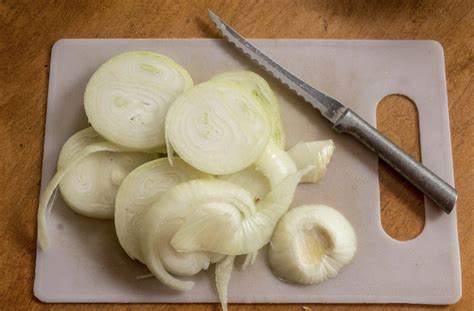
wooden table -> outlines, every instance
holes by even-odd
[[[34,298],[32,293],[36,244],[36,210],[38,201],[50,56],[52,44],[60,38],[166,38],[215,37],[219,36],[206,17],[206,9],[211,8],[248,37],[259,38],[414,39],[432,39],[441,42],[445,52],[456,188],[460,191],[457,208],[463,272],[463,298],[455,305],[446,309],[472,310],[474,306],[473,296],[474,280],[472,269],[474,249],[472,234],[472,221],[474,170],[474,115],[473,108],[474,6],[472,1],[245,1],[198,1],[194,3],[183,1],[60,1],[25,1],[7,0],[0,3],[0,197],[0,310],[76,309],[85,310],[218,310],[218,305],[44,305]],[[398,239],[406,240],[417,235],[423,226],[422,195],[382,164],[380,170],[383,223],[387,232]],[[417,124],[416,109],[402,98],[392,97],[378,108],[378,127],[398,142],[409,141],[402,144],[409,152],[419,157],[416,136]],[[435,309],[446,307],[394,305],[307,305],[313,309],[361,310]],[[302,305],[232,305],[230,310],[302,310]],[[400,103],[402,109],[394,109],[394,102]],[[396,113],[396,117],[388,117],[389,113]]]

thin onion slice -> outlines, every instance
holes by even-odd
[[[231,174],[246,168],[256,161],[268,143],[272,129],[269,118],[258,101],[259,99],[243,88],[233,83],[222,81],[210,81],[195,86],[179,96],[169,109],[166,119],[166,137],[169,143],[168,157],[172,155],[171,147],[182,159],[197,169],[210,174],[220,175]]]
[[[114,213],[115,196],[118,188],[122,181],[128,173],[138,166],[155,158],[156,155],[147,153],[135,152],[116,152],[104,151],[91,154],[75,164],[72,164],[68,171],[61,180],[59,187],[62,196],[68,206],[76,212],[89,217],[101,219],[113,219]],[[63,146],[60,153],[58,161],[58,170],[67,166],[69,161],[81,150],[89,145],[100,142],[106,142],[91,128],[86,128],[71,136]]]
[[[313,167],[309,167],[288,176],[278,185],[261,201],[257,203],[257,212],[248,216],[239,212],[238,206],[226,205],[220,205],[215,208],[197,208],[194,204],[194,211],[185,218],[183,224],[170,242],[176,250],[183,252],[206,251],[235,256],[255,252],[268,242],[279,219],[287,210],[292,202],[297,185],[301,177]]]
[[[51,208],[52,203],[51,198],[62,179],[71,169],[75,167],[74,165],[88,156],[97,152],[107,151],[118,152],[125,152],[130,150],[109,142],[96,142],[85,147],[67,161],[67,165],[58,169],[56,173],[48,184],[44,191],[41,195],[39,200],[38,215],[38,240],[40,247],[44,250],[48,248],[49,242],[47,229],[46,214],[48,207]]]
[[[210,177],[208,175],[196,170],[178,158],[174,159],[174,164],[172,167],[166,158],[162,158],[147,163],[133,170],[124,180],[118,190],[115,202],[115,226],[118,239],[122,247],[131,258],[143,262],[143,258],[139,244],[139,234],[138,232],[141,227],[142,216],[162,194],[177,184],[194,179]]]
[[[246,255],[243,263],[241,267],[242,270],[245,270],[250,266],[254,264],[258,256],[258,251],[256,251],[251,253],[250,253]]]
[[[269,249],[269,263],[274,273],[280,278],[287,281],[303,284],[314,284],[335,276],[346,265],[353,259],[357,247],[356,236],[352,227],[345,217],[334,209],[323,205],[306,205],[292,209],[282,217],[272,237]]]
[[[161,195],[148,211],[144,215],[140,225],[139,240],[144,262],[157,279],[167,286],[177,290],[188,290],[192,288],[194,283],[190,281],[184,281],[177,279],[163,262],[165,258],[161,252],[163,243],[169,243],[169,239],[175,234],[190,215],[199,210],[214,210],[219,213],[233,212],[249,216],[256,211],[253,199],[249,193],[240,187],[224,181],[209,179],[196,179],[178,184]],[[174,251],[184,257],[186,261],[191,262],[190,266],[196,268],[195,272],[200,269],[206,269],[209,264],[218,259],[218,255],[207,252],[179,252]]]
[[[252,165],[247,168],[241,171],[228,175],[218,176],[219,179],[227,181],[235,184],[243,188],[248,191],[254,197],[255,203],[262,199],[270,190],[270,183],[268,179],[254,166],[256,165]]]
[[[228,302],[228,287],[233,269],[234,265],[235,256],[226,256],[225,258],[216,264],[215,272],[215,276],[216,286],[219,298],[223,311],[227,311],[228,310],[227,306]]]
[[[100,134],[110,141],[134,150],[156,150],[165,144],[164,120],[170,105],[178,95],[193,85],[192,79],[184,68],[166,56],[151,52],[135,51],[120,54],[113,57],[103,64],[92,76],[87,85],[84,97],[84,105],[86,113],[93,128]]]
[[[295,173],[297,170],[296,164],[288,154],[275,143],[271,140],[264,150],[255,164],[258,170],[262,172],[268,179],[270,183],[272,189],[276,187],[283,179],[290,175]]]
[[[331,139],[327,140],[308,142],[300,142],[287,151],[290,156],[296,164],[299,169],[308,165],[314,165],[314,169],[312,170],[302,178],[302,182],[313,183],[320,181],[325,174],[327,166],[331,159],[335,149],[335,145]]]
[[[229,81],[230,82],[236,83],[245,88],[260,99],[259,102],[265,110],[270,118],[273,127],[272,140],[283,149],[285,146],[285,138],[286,138],[280,118],[280,107],[277,99],[274,93],[266,81],[266,80],[254,72],[242,70],[238,70],[234,71],[228,71],[217,75],[211,78],[211,80]]]

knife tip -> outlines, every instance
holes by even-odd
[[[209,9],[208,10],[208,15],[211,20],[212,21],[217,24],[221,23],[220,22],[220,18],[214,13]]]

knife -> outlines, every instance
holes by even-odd
[[[276,78],[303,98],[315,108],[319,110],[323,116],[333,124],[333,128],[336,132],[349,134],[356,138],[420,190],[448,215],[456,205],[457,193],[455,189],[419,162],[415,160],[354,112],[335,99],[327,95],[306,83],[287,70],[248,41],[241,35],[210,10],[208,10],[209,17],[221,32],[224,37],[245,55],[263,67]]]

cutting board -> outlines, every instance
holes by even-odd
[[[350,137],[336,134],[318,112],[287,90],[223,41],[211,39],[139,39],[73,39],[58,41],[52,49],[41,189],[52,178],[60,148],[72,134],[88,125],[82,104],[85,86],[92,73],[107,59],[117,53],[132,50],[150,50],[170,56],[186,68],[197,84],[222,71],[237,69],[253,70],[263,75],[275,91],[281,104],[283,122],[287,131],[287,147],[298,142],[332,138],[337,149],[323,181],[318,184],[305,184],[298,187],[293,206],[309,203],[321,203],[334,207],[344,214],[354,227],[358,238],[358,251],[354,261],[335,278],[317,285],[299,286],[284,283],[273,276],[266,263],[266,249],[261,250],[257,262],[245,271],[235,270],[229,286],[229,301],[244,303],[400,303],[448,304],[456,302],[461,297],[461,279],[456,210],[448,216],[425,199],[426,221],[423,231],[413,240],[401,242],[393,239],[384,232],[381,224],[377,158],[359,143]],[[453,185],[452,158],[443,51],[438,43],[430,41],[276,40],[253,40],[255,44],[304,80],[340,100],[372,124],[376,125],[376,108],[379,101],[388,94],[404,94],[415,102],[419,113],[422,162]],[[93,220],[76,214],[58,196],[48,221],[51,245],[47,251],[37,250],[34,295],[43,302],[217,302],[212,269],[195,276],[196,286],[189,292],[181,293],[166,288],[154,279],[137,280],[136,276],[148,274],[146,267],[129,259],[118,243],[112,221]]]

